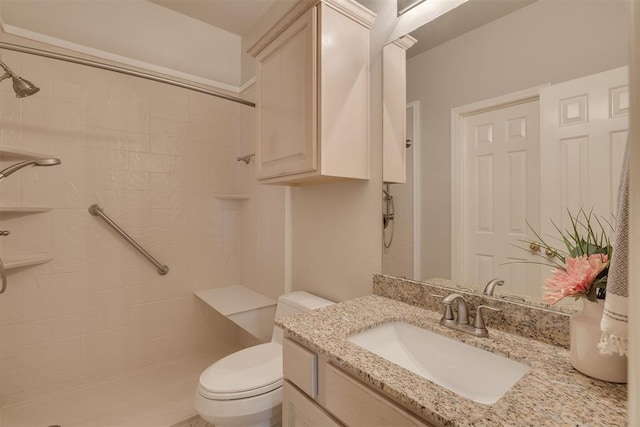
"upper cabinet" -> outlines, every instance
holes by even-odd
[[[369,30],[376,15],[353,0],[302,0],[248,51],[257,59],[257,144],[256,152],[257,177],[261,182],[291,185],[345,179],[368,179],[370,165],[369,142]]]
[[[413,37],[407,35],[383,47],[383,181],[390,183],[406,183],[406,178],[406,54],[406,50],[412,46],[416,41]]]

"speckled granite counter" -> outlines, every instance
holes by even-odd
[[[490,338],[478,338],[443,327],[438,322],[442,314],[376,295],[369,295],[315,311],[286,317],[276,322],[295,340],[318,354],[326,356],[330,361],[393,400],[429,421],[444,425],[461,426],[578,426],[626,426],[627,387],[595,380],[579,373],[571,367],[567,349],[490,328]],[[354,333],[391,320],[401,320],[528,364],[532,369],[494,405],[483,405],[462,397],[349,342],[345,338]]]

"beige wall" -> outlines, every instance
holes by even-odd
[[[421,278],[438,277],[450,277],[450,231],[451,227],[450,196],[450,109],[458,106],[547,83],[555,83],[628,64],[628,2],[591,0],[576,2],[560,0],[542,0],[410,59],[407,66],[407,102],[421,100],[421,134],[422,220],[421,227],[422,257]]]
[[[629,142],[631,146],[630,177],[630,252],[629,256],[630,264],[630,288],[629,313],[630,317],[629,334],[630,344],[628,381],[629,391],[629,426],[640,425],[640,312],[635,308],[640,307],[640,265],[637,261],[640,257],[640,4],[636,0],[633,4],[632,24],[631,75],[631,108]]]
[[[150,81],[73,64],[2,50],[1,60],[42,89],[37,95],[17,100],[8,82],[0,85],[0,144],[60,157],[63,163],[55,168],[26,168],[0,182],[0,203],[4,206],[31,205],[52,207],[50,212],[34,214],[0,214],[0,228],[12,231],[0,241],[0,255],[5,259],[38,255],[52,256],[54,260],[40,266],[9,270],[9,290],[0,297],[0,406],[99,382],[112,377],[237,345],[238,328],[198,300],[192,291],[251,281],[248,286],[275,298],[283,289],[282,221],[283,189],[261,189],[254,183],[253,166],[235,161],[236,156],[254,152],[253,108]],[[159,276],[151,265],[97,218],[89,215],[87,209],[91,203],[102,203],[105,212],[155,256],[170,267],[169,275]],[[221,200],[214,196],[231,193],[248,194],[247,200]],[[0,169],[19,160],[2,158]]]
[[[293,288],[305,290],[338,301],[372,293],[372,273],[382,271],[382,214],[381,210],[382,188],[382,51],[396,23],[395,2],[384,0],[367,0],[360,3],[378,14],[370,33],[370,118],[371,176],[367,182],[346,182],[293,188]]]

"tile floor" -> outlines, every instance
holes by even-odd
[[[189,425],[189,423],[198,421],[193,405],[193,398],[199,376],[214,361],[241,348],[241,346],[226,348],[214,355],[203,356],[156,368],[87,388],[66,393],[44,400],[3,408],[0,420],[0,427],[45,427],[55,425],[63,427],[163,427]]]

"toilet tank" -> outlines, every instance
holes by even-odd
[[[275,317],[276,319],[293,314],[311,311],[311,310],[334,304],[334,302],[318,296],[302,291],[297,291],[281,295],[278,299]],[[278,327],[274,327],[272,338],[272,342],[282,343],[283,331]]]

